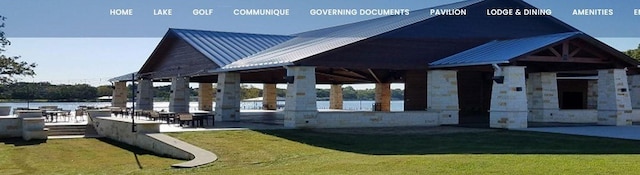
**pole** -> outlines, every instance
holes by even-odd
[[[135,115],[135,102],[136,92],[135,77],[135,73],[133,73],[131,74],[132,86],[132,109],[131,113],[132,123],[132,132],[136,132]]]

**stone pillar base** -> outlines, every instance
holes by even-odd
[[[264,84],[263,87],[263,109],[266,110],[276,110],[277,108],[277,85],[275,84]]]
[[[374,111],[380,111],[389,112],[390,110],[391,96],[391,92],[390,83],[376,83],[375,86],[375,102],[377,106],[374,106],[379,109],[374,109]]]
[[[314,111],[285,111],[284,126],[287,128],[312,128],[317,125],[317,115],[318,111]]]
[[[490,111],[490,127],[493,128],[503,128],[510,129],[523,128],[527,128],[528,123],[527,122],[527,118],[528,112],[526,111]]]
[[[240,88],[241,90],[240,83],[241,79],[240,74],[236,73],[225,73],[218,75],[217,91],[216,96],[215,117],[215,121],[238,121],[240,118],[240,99],[241,101]]]
[[[621,126],[632,125],[632,118],[631,113],[632,115],[632,110],[614,110],[608,111],[602,110],[598,110],[598,124],[601,125]]]
[[[317,99],[315,86],[316,84],[315,71],[315,67],[287,67],[287,76],[294,76],[294,82],[287,85],[287,91],[285,108],[284,113],[284,126],[288,128],[312,128],[317,126]]]
[[[136,98],[136,109],[147,110],[153,110],[153,85],[151,80],[145,80],[140,80],[138,84],[137,93],[138,94]]]
[[[126,86],[126,82],[115,82],[114,85],[113,93],[112,98],[112,104],[110,104],[114,107],[126,107],[127,97],[127,95],[128,91]]]
[[[189,107],[190,95],[189,91],[190,91],[188,84],[189,84],[189,78],[187,77],[176,77],[178,78],[173,78],[172,81],[171,87],[172,93],[170,94],[170,98],[169,111],[179,113],[188,113],[189,111]]]
[[[556,122],[558,121],[554,120],[554,113],[556,116],[559,110],[560,109],[530,109],[529,114],[528,121],[535,122]]]
[[[332,84],[330,90],[330,102],[329,109],[343,109],[343,96],[342,85],[340,84]]]
[[[213,107],[212,106],[214,96],[213,93],[213,88],[211,83],[199,83],[198,96],[198,109],[204,111],[212,111]]]
[[[444,111],[440,111],[439,116],[440,124],[443,125],[454,125],[459,124],[459,110],[442,110]]]

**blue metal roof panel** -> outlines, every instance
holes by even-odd
[[[296,61],[350,44],[416,23],[434,17],[429,11],[430,7],[425,9],[410,12],[410,15],[402,15],[388,16],[359,22],[333,27],[296,34],[296,38],[290,40],[255,54],[222,67],[223,71],[243,70],[270,67],[291,64]],[[432,8],[453,9],[459,9],[483,1],[481,0],[468,0],[451,4],[434,7]]]
[[[237,33],[224,32],[195,30],[177,29],[169,29],[172,31],[180,38],[182,39],[192,46],[219,66],[222,67],[233,62],[257,53],[261,51],[279,44],[291,39],[294,36],[272,35]]]
[[[451,67],[464,66],[481,65],[503,63],[507,63],[512,59],[526,54],[549,45],[559,42],[577,35],[582,34],[581,32],[570,32],[566,33],[562,33],[525,38],[499,41],[493,41],[453,55],[433,62],[428,65],[433,68]]]

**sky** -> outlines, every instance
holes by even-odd
[[[12,43],[4,54],[9,56],[18,55],[22,56],[21,60],[38,64],[35,77],[24,77],[22,81],[36,82],[48,81],[54,84],[74,84],[85,83],[93,85],[102,85],[109,84],[108,79],[117,76],[137,71],[150,55],[168,28],[180,28],[270,34],[291,34],[379,17],[380,16],[314,16],[309,14],[309,9],[344,8],[394,8],[415,10],[458,1],[456,0],[394,0],[338,1],[256,0],[187,0],[183,1],[167,0],[55,0],[0,0],[0,15],[7,17],[6,26],[3,30]],[[589,34],[619,50],[627,50],[637,48],[640,43],[640,15],[633,15],[633,9],[640,9],[640,0],[615,0],[611,1],[591,0],[582,0],[577,3],[568,3],[571,1],[543,0],[524,0],[537,7],[552,9],[553,16]],[[251,8],[267,8],[290,9],[290,16],[236,16],[231,12],[235,9],[248,9]],[[583,8],[610,8],[616,10],[612,16],[571,16],[572,9]],[[109,9],[134,9],[134,16],[109,16]],[[153,16],[153,9],[170,8],[174,11],[172,16]],[[213,9],[212,16],[194,16],[191,11],[196,8],[201,9]]]

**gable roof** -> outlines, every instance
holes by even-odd
[[[492,64],[509,63],[509,60],[526,54],[547,46],[581,34],[581,32],[570,32],[564,33],[547,35],[525,38],[499,41],[495,40],[487,43],[462,52],[456,54],[433,62],[428,65],[432,68],[439,68],[464,66],[483,65]]]
[[[139,71],[144,74],[145,67],[157,57],[163,56],[162,50],[168,47],[176,39],[182,40],[220,67],[254,54],[284,42],[294,37],[292,36],[260,34],[238,33],[229,32],[209,31],[198,30],[178,29],[170,28],[154,51]]]
[[[284,42],[294,37],[291,36],[258,34],[238,33],[211,31],[176,29],[171,29],[179,38],[184,40],[218,65],[222,67],[233,62]]]
[[[223,66],[221,71],[227,71],[255,69],[288,65],[292,65],[296,61],[315,55],[341,47],[367,39],[384,33],[398,29],[437,16],[430,14],[429,8],[410,12],[410,15],[404,15],[388,16],[354,23],[296,34],[296,38],[290,40],[281,44],[265,50],[257,54],[250,56],[227,65]],[[434,7],[432,8],[453,9],[459,9],[483,1],[481,0],[468,0],[455,3]]]
[[[456,54],[433,62],[429,64],[429,68],[441,68],[466,66],[485,65],[507,63],[521,56],[527,55],[549,46],[568,40],[576,38],[580,38],[627,63],[634,65],[638,65],[638,61],[627,56],[592,37],[581,32],[569,32],[563,33],[546,35],[524,38],[498,41],[496,40],[490,42]]]

